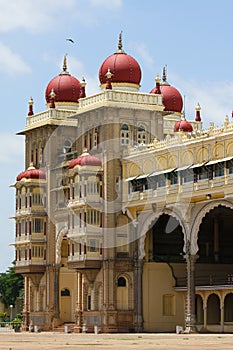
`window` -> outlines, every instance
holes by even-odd
[[[177,172],[171,172],[170,175],[170,184],[173,185],[174,185],[178,183],[178,176]]]
[[[217,177],[224,176],[224,163],[222,162],[218,163],[213,165],[214,176]]]
[[[70,296],[70,291],[67,289],[65,288],[61,290],[61,296]]]
[[[97,242],[99,242],[94,239],[90,239],[89,241],[88,239],[88,251],[91,252],[96,252],[98,251]]]
[[[91,310],[91,295],[88,295],[87,298],[87,310]]]
[[[63,152],[66,153],[70,153],[72,150],[72,145],[70,141],[68,140],[67,139],[64,143],[64,145]]]
[[[173,295],[167,294],[169,295],[163,295],[163,316],[175,316],[175,296]]]
[[[166,185],[166,178],[165,174],[160,174],[162,175],[158,175],[157,178],[157,186],[160,187],[165,187]]]
[[[44,228],[44,220],[42,219],[33,219],[32,223],[33,225],[32,230],[33,228],[33,232],[38,233],[39,233],[43,232]]]
[[[198,180],[204,180],[209,178],[209,173],[207,168],[205,167],[201,167],[197,168],[195,172],[196,172]]]
[[[137,130],[137,140],[138,144],[145,144],[146,142],[146,134],[145,127],[142,125],[140,125]]]
[[[119,277],[118,280],[117,286],[120,287],[126,287],[126,279],[123,277]]]
[[[120,136],[121,141],[121,145],[128,145],[130,140],[130,133],[129,128],[127,124],[123,124],[121,127],[121,138]]]
[[[229,170],[229,174],[233,174],[233,159],[231,159],[231,160],[227,162],[227,166]]]
[[[194,180],[194,173],[192,169],[187,169],[183,171],[182,172],[182,183],[193,182]]]

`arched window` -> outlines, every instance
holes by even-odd
[[[120,277],[118,278],[118,282],[117,286],[120,287],[126,287],[126,279],[124,277]]]
[[[127,124],[123,124],[121,127],[121,138],[120,136],[121,141],[121,145],[128,145],[130,141],[130,132],[129,128]]]
[[[70,153],[72,150],[72,146],[71,141],[67,140],[65,140],[64,145],[63,152],[66,153]]]
[[[128,310],[128,285],[127,280],[126,278],[121,276],[121,277],[118,278],[117,283],[117,309],[120,310]]]
[[[145,144],[146,142],[146,131],[144,126],[143,125],[139,125],[137,129],[137,140],[138,144]]]
[[[66,288],[65,288],[61,290],[61,296],[70,296],[70,291]]]

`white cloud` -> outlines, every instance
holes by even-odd
[[[201,114],[204,127],[209,127],[209,123],[213,122],[217,125],[222,125],[227,114],[231,119],[231,115],[233,108],[232,98],[233,96],[233,82],[223,81],[184,81],[179,77],[169,72],[169,82],[173,85],[171,81],[176,81],[175,86],[185,97],[185,102],[186,118],[191,120],[195,118],[195,108],[198,102],[200,103],[202,109]]]
[[[61,10],[70,9],[76,4],[75,0],[65,0],[67,1],[59,0],[37,0],[33,1],[29,0],[12,0],[10,1],[0,0],[0,32],[14,30],[18,28],[23,28],[32,31],[38,32],[45,31],[53,26],[56,22],[57,14]]]
[[[27,73],[31,71],[30,68],[23,60],[19,55],[15,53],[8,47],[2,43],[0,41],[0,53],[1,51],[0,60],[0,69],[10,75],[14,74],[15,73]]]
[[[122,5],[122,0],[90,0],[91,5],[93,5],[97,7],[104,7],[109,8],[113,10],[115,9],[119,9]]]

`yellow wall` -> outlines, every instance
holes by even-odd
[[[173,288],[175,282],[168,264],[164,263],[145,262],[143,269],[143,308],[144,330],[150,332],[172,332],[176,330],[176,325],[184,326],[184,310],[185,306],[184,299],[181,293],[175,292]],[[166,302],[171,299],[171,304]]]

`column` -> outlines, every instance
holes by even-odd
[[[215,262],[218,262],[219,260],[219,222],[218,217],[215,217],[214,220],[214,258]]]
[[[190,251],[190,247],[188,247],[185,257],[186,258],[187,270],[187,285],[186,306],[186,310],[185,325],[186,323],[185,333],[191,333],[196,332],[196,328],[195,323],[196,323],[195,308],[195,263],[197,256],[195,255],[191,255]]]
[[[205,305],[207,304],[203,305],[204,317],[204,325],[203,325],[205,330],[207,330],[207,305]]]
[[[82,322],[83,324],[82,315],[82,274],[79,270],[77,273],[77,300],[75,314],[77,328],[77,332],[80,333],[82,330]]]
[[[224,299],[223,301],[221,297],[221,301],[220,314],[220,318],[221,316],[220,321],[220,329],[221,333],[224,333]]]
[[[135,332],[142,332],[143,330],[143,326],[142,305],[142,277],[143,265],[144,261],[142,259],[138,259],[137,261],[136,259],[134,266],[135,270],[134,275],[134,327]]]

